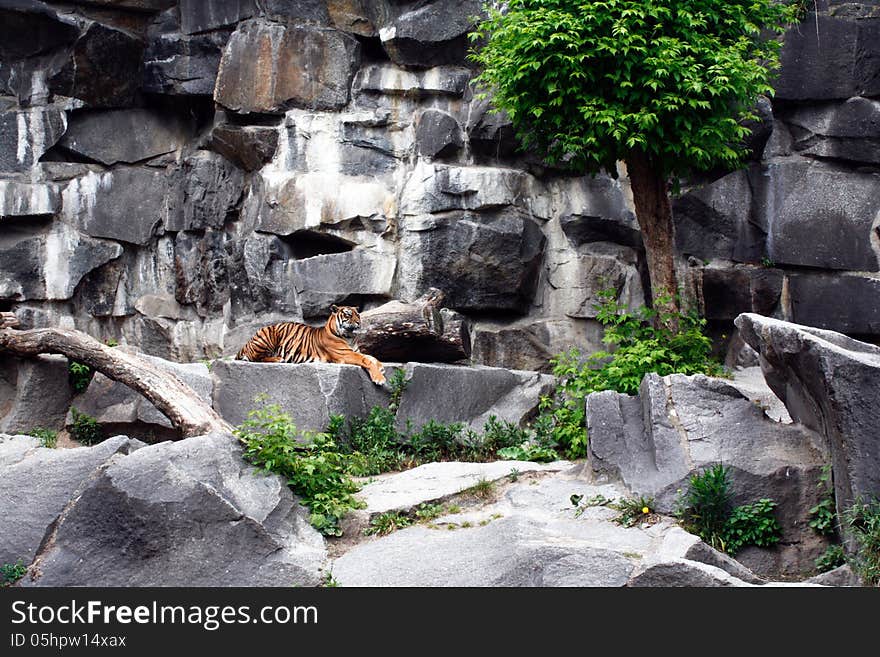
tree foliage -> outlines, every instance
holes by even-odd
[[[483,68],[476,80],[492,93],[494,105],[509,115],[524,146],[538,149],[551,162],[566,164],[580,171],[616,170],[614,164],[635,150],[643,151],[664,176],[678,176],[691,170],[739,164],[743,155],[742,138],[749,133],[742,120],[754,118],[751,110],[758,95],[772,93],[771,74],[778,65],[779,41],[772,38],[796,17],[797,6],[773,0],[512,0],[492,9],[471,36],[480,45],[471,56]]]

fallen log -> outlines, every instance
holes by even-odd
[[[185,437],[200,435],[215,431],[231,432],[233,427],[223,419],[191,389],[172,373],[161,370],[137,355],[109,347],[81,331],[52,328],[16,330],[11,328],[14,324],[5,316],[0,318],[0,352],[22,357],[33,357],[46,353],[61,354],[70,359],[84,364],[112,379],[124,384],[141,394],[169,419],[172,424]]]
[[[470,335],[466,318],[452,310],[443,308],[444,294],[433,287],[428,293],[412,303],[392,301],[376,308],[361,313],[361,331],[357,337],[357,343],[359,350],[386,362],[440,362],[449,363],[467,360],[470,356]]]

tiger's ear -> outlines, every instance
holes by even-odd
[[[336,305],[331,305],[331,309],[330,307],[331,313],[335,313],[339,311],[340,310],[338,306]]]

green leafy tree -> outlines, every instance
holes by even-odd
[[[771,37],[796,18],[797,6],[774,0],[511,0],[488,10],[471,37],[480,45],[471,56],[483,69],[476,80],[492,94],[495,107],[508,114],[524,147],[543,153],[549,162],[592,173],[603,169],[614,174],[617,161],[624,161],[631,184],[636,214],[645,245],[652,295],[661,317],[676,318],[678,307],[670,185],[683,175],[720,166],[733,167],[741,164],[746,150],[741,141],[749,132],[743,121],[756,118],[752,110],[759,95],[772,93],[771,74],[778,65],[779,41]]]

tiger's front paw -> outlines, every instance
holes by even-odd
[[[378,385],[383,385],[386,383],[385,370],[384,366],[376,359],[372,357],[370,357],[373,362],[374,366],[370,371],[371,380]]]

